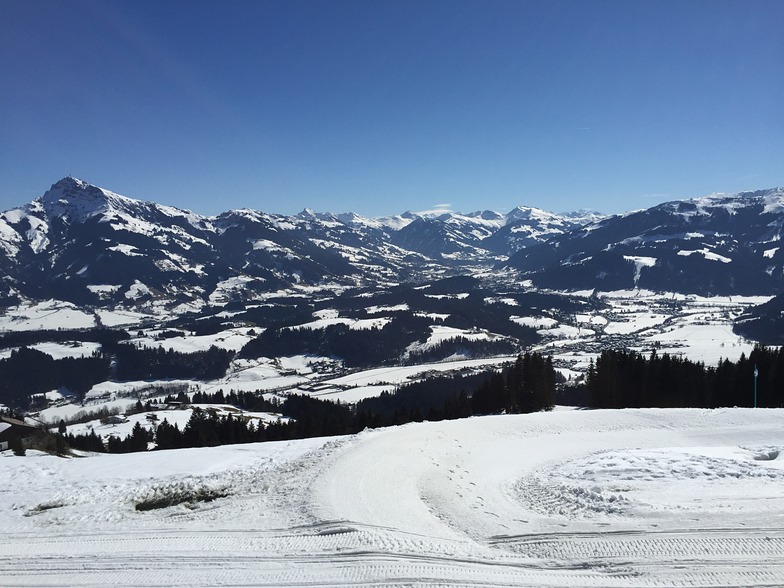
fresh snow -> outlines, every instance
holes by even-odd
[[[394,312],[405,311],[409,310],[409,305],[406,303],[390,306],[371,306],[366,308],[366,312],[369,314],[376,314],[384,312]]]
[[[150,318],[150,315],[131,310],[108,310],[98,309],[94,312],[99,317],[101,324],[107,327],[116,327],[137,325],[141,322]]]
[[[604,348],[624,348],[635,349],[647,355],[655,348],[660,354],[665,352],[715,366],[721,358],[737,361],[743,352],[748,356],[755,344],[732,332],[732,321],[751,307],[768,301],[771,297],[759,296],[753,297],[731,296],[709,297],[637,290],[598,292],[591,290],[571,294],[587,298],[595,296],[608,307],[588,313],[559,316],[559,320],[543,324],[538,317],[512,317],[515,322],[537,328],[543,339],[534,349],[552,355],[556,368],[584,372],[591,358],[595,359]]]
[[[724,263],[730,263],[733,261],[725,256],[723,256],[718,254],[707,249],[702,249],[698,250],[682,250],[678,251],[677,255],[682,256],[689,256],[695,254],[700,254],[706,259],[712,261],[718,261]]]
[[[326,586],[519,586],[523,587],[784,586],[784,511],[783,410],[684,410],[562,411],[526,415],[492,416],[371,430],[347,437],[64,459],[29,451],[27,457],[0,454],[0,479],[6,481],[0,503],[0,586]],[[135,511],[134,504],[154,498],[208,492],[221,496],[210,502],[185,503],[157,510]]]
[[[629,334],[644,331],[663,324],[669,317],[668,315],[648,312],[644,310],[639,312],[630,312],[623,315],[619,315],[619,320],[610,321],[604,328],[604,332],[608,334]]]
[[[80,309],[71,303],[54,300],[49,300],[31,304],[22,304],[18,306],[7,308],[0,317],[0,332],[7,331],[18,331],[93,328],[96,324],[94,316]]]
[[[84,435],[93,432],[105,441],[112,436],[122,439],[130,435],[137,424],[150,431],[154,430],[157,425],[165,419],[172,426],[177,425],[182,431],[196,408],[204,411],[213,412],[220,417],[231,415],[235,418],[240,418],[253,423],[255,428],[261,423],[274,422],[280,420],[286,423],[289,419],[273,413],[241,411],[233,406],[210,404],[193,404],[184,409],[164,410],[157,410],[130,415],[122,422],[115,424],[104,424],[98,419],[82,423],[67,426],[67,433],[77,435]],[[158,420],[154,423],[148,419],[148,415],[155,415]]]
[[[558,321],[549,317],[539,317],[533,316],[525,317],[511,316],[510,320],[520,325],[538,329],[549,329],[558,325]]]
[[[452,372],[467,369],[475,369],[485,367],[491,368],[513,362],[516,357],[513,356],[491,358],[449,361],[434,363],[405,366],[387,367],[365,370],[334,378],[324,380],[324,382],[338,386],[371,386],[387,384],[402,384],[436,373]]]
[[[706,320],[700,322],[698,317],[694,322],[680,322],[663,331],[649,336],[645,340],[651,347],[655,347],[660,354],[666,352],[672,355],[682,355],[694,361],[701,361],[710,366],[716,366],[721,359],[730,359],[734,361],[743,353],[748,356],[754,348],[755,342],[745,340],[732,332],[731,326],[724,324],[712,324]]]
[[[440,325],[430,326],[431,333],[427,340],[424,344],[413,344],[409,350],[423,350],[431,348],[451,339],[461,338],[472,341],[489,340],[498,337],[485,331],[481,331],[462,329]]]
[[[653,267],[656,265],[657,259],[652,257],[634,256],[624,256],[624,259],[633,263],[635,266],[634,283],[636,288],[638,284],[643,267]]]
[[[333,309],[326,309],[313,312],[313,317],[317,320],[299,325],[287,327],[291,329],[322,329],[336,325],[347,325],[352,330],[381,329],[392,320],[387,317],[382,317],[367,319],[356,319],[340,317],[338,311]]]
[[[560,324],[560,325],[548,328],[538,330],[537,333],[547,337],[561,339],[576,339],[594,335],[595,331],[591,329],[579,326],[575,326]]]
[[[134,282],[125,294],[125,298],[132,300],[145,296],[153,294],[152,293],[148,286],[138,280],[134,280]]]
[[[182,353],[190,353],[207,350],[212,346],[233,351],[237,351],[255,337],[247,334],[248,329],[229,329],[215,334],[198,336],[185,333],[181,336],[161,338],[157,337],[158,331],[147,331],[144,337],[138,337],[130,341],[137,346],[141,347],[170,349]]]
[[[119,245],[111,246],[106,248],[107,250],[116,251],[124,254],[128,256],[145,256],[145,254],[139,252],[137,248],[133,246],[125,244],[117,244]]]
[[[49,355],[56,360],[66,358],[79,358],[88,357],[101,350],[101,345],[93,342],[80,342],[58,343],[47,342],[30,345],[28,347]],[[9,357],[15,348],[0,350],[0,358],[5,358]]]

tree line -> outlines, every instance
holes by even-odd
[[[518,344],[507,338],[487,339],[470,339],[462,336],[458,336],[442,340],[427,348],[409,352],[406,363],[411,364],[429,363],[443,360],[455,355],[474,357],[487,357],[499,355],[509,355],[515,353],[518,349]]]
[[[585,380],[591,405],[598,408],[681,407],[715,408],[736,406],[745,407],[754,406],[754,371],[758,372],[756,405],[760,407],[780,407],[784,405],[784,350],[756,346],[747,358],[744,352],[736,363],[725,359],[713,367],[706,367],[703,363],[668,354],[659,355],[654,350],[647,359],[640,352],[625,350],[606,350],[590,366]]]
[[[0,334],[0,349],[5,349],[15,347],[31,346],[40,343],[52,342],[67,343],[76,341],[81,342],[94,342],[103,345],[115,344],[130,338],[129,333],[122,329],[95,328],[91,329],[44,329],[32,331],[13,331]]]
[[[214,346],[205,351],[185,353],[159,348],[138,348],[134,345],[107,341],[101,352],[97,352],[88,357],[55,359],[49,354],[27,347],[15,348],[8,358],[0,359],[0,402],[16,410],[25,411],[35,407],[35,396],[53,390],[64,388],[74,394],[81,401],[86,393],[95,385],[108,380],[185,379],[211,380],[224,376],[234,353]]]
[[[212,446],[225,444],[283,440],[357,433],[365,429],[416,422],[455,419],[479,414],[532,412],[552,409],[555,377],[551,360],[536,353],[525,353],[511,366],[499,372],[470,375],[444,376],[402,386],[393,392],[360,401],[356,406],[297,394],[287,396],[280,405],[256,397],[256,406],[275,409],[285,417],[265,424],[240,415],[220,415],[215,411],[194,408],[188,421],[182,429],[164,419],[151,431],[137,423],[131,434],[124,439],[113,437],[99,450],[94,431],[83,435],[67,435],[66,439],[72,448],[94,451],[125,452],[145,450],[152,441],[158,449]],[[240,400],[245,406],[253,406],[253,400],[244,393],[224,393],[220,391],[212,395],[197,392],[192,401],[224,403],[220,400]]]
[[[209,380],[220,378],[225,375],[233,356],[233,352],[213,346],[205,351],[186,353],[160,347],[138,347],[127,344],[112,346],[111,351],[115,364],[115,379],[122,381],[156,379],[186,379]]]
[[[80,398],[95,385],[108,379],[110,374],[110,366],[108,358],[100,354],[82,358],[64,358],[56,360],[49,355],[35,349],[24,347],[12,351],[10,357],[0,360],[0,404],[4,404],[14,409],[25,411],[32,406],[33,396],[65,386]]]
[[[429,336],[431,321],[427,318],[410,315],[400,315],[380,328],[360,329],[352,329],[346,324],[330,325],[324,328],[269,328],[254,339],[245,344],[239,353],[240,358],[250,359],[308,354],[324,356],[338,356],[350,367],[362,367],[384,365],[398,362],[406,347],[416,341],[426,342]]]

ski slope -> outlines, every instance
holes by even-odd
[[[611,411],[559,411],[529,415],[500,415],[372,430],[348,437],[65,459],[30,452],[26,458],[0,454],[0,586],[506,586],[546,587],[784,586],[784,409],[658,410]],[[134,504],[157,497],[200,494],[210,494],[215,500],[137,512]]]

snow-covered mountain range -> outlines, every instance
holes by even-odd
[[[13,299],[18,295],[36,299],[54,297],[82,304],[136,304],[160,297],[176,302],[200,300],[215,302],[252,298],[254,293],[275,291],[292,285],[334,283],[351,286],[428,280],[464,271],[466,266],[489,266],[506,260],[516,249],[577,227],[585,221],[521,207],[506,215],[493,212],[426,214],[409,213],[375,220],[354,214],[318,213],[308,209],[293,217],[248,210],[232,210],[210,218],[172,207],[131,199],[71,177],[58,181],[43,196],[26,205],[0,214],[0,269],[3,273],[3,297]]]
[[[288,287],[333,284],[343,287],[422,283],[449,276],[505,267],[536,286],[566,290],[643,288],[648,290],[706,294],[775,294],[784,289],[784,252],[779,246],[784,220],[784,188],[663,203],[652,208],[609,218],[589,211],[558,215],[535,208],[519,207],[506,214],[485,211],[463,214],[452,212],[411,213],[376,219],[350,214],[319,213],[308,209],[293,217],[250,210],[232,210],[210,218],[172,207],[129,198],[71,177],[58,181],[43,196],[26,205],[0,214],[0,300],[59,298],[79,304],[134,306],[156,300],[171,303],[195,302],[221,304],[251,300]]]

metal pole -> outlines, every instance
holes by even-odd
[[[757,408],[757,385],[758,369],[756,365],[755,364],[754,373],[754,408]]]

